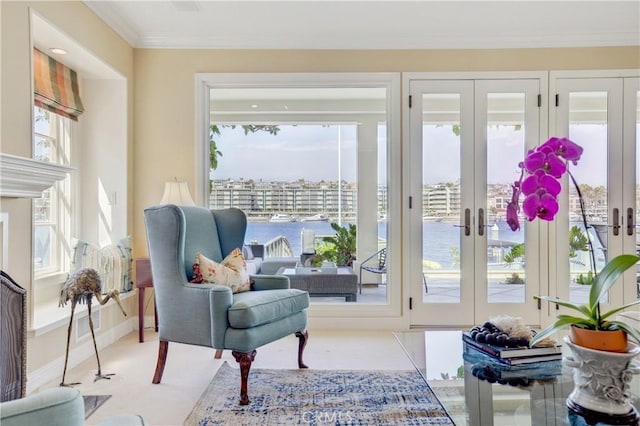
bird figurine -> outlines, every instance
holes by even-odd
[[[101,371],[101,367],[96,343],[92,318],[92,299],[94,295],[101,305],[106,304],[110,299],[114,299],[122,311],[125,316],[128,316],[121,303],[118,290],[115,289],[108,292],[103,299],[101,288],[101,280],[97,270],[90,268],[83,268],[70,275],[63,287],[60,294],[59,307],[66,306],[67,301],[71,301],[71,315],[68,330],[66,351],[63,375],[60,386],[69,386],[78,384],[80,383],[65,383],[65,378],[68,360],[70,339],[75,309],[78,302],[87,304],[88,318],[98,365],[98,370],[94,382],[100,379],[110,379],[111,374],[103,375]]]

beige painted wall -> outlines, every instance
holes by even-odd
[[[31,105],[29,11],[30,6],[52,24],[62,30],[127,78],[127,164],[122,165],[133,178],[127,181],[126,190],[127,205],[126,228],[134,238],[134,255],[143,257],[147,252],[142,210],[147,206],[157,203],[161,196],[164,181],[176,177],[187,180],[194,189],[194,74],[201,72],[266,72],[441,71],[499,71],[591,69],[620,69],[640,67],[640,50],[636,47],[577,49],[543,49],[392,51],[250,51],[133,49],[79,1],[57,2],[1,1],[0,5],[1,25],[1,60],[0,147],[2,152],[31,157]],[[9,264],[6,271],[31,291],[31,200],[1,199],[0,210],[10,214]],[[39,337],[30,337],[28,367],[30,372],[63,355],[66,329],[62,328]],[[102,334],[123,322],[121,316],[112,314],[113,308],[109,308]],[[132,302],[129,311],[134,312]]]
[[[437,72],[623,69],[640,68],[640,48],[636,47],[600,48],[461,50],[402,50],[398,51],[348,50],[293,51],[289,50],[199,50],[135,49],[135,118],[135,224],[134,249],[140,257],[147,252],[142,209],[158,202],[162,196],[163,182],[174,177],[187,181],[193,192],[195,179],[194,74],[198,73],[345,72]]]
[[[126,157],[122,157],[120,167],[130,175],[132,170],[133,136],[133,49],[80,1],[55,2],[1,1],[1,81],[0,140],[2,152],[28,157],[32,155],[31,122],[32,104],[30,18],[30,7],[51,24],[64,32],[126,78],[127,127],[124,132]],[[32,283],[32,255],[31,200],[2,198],[0,211],[9,213],[9,253],[8,264],[2,268],[26,288],[29,296],[34,294]],[[66,340],[66,325],[38,337],[30,336],[28,340],[28,369],[29,373],[63,356]],[[113,307],[108,307],[103,318],[102,328],[98,335],[107,333],[124,322],[122,315],[112,315]],[[133,179],[126,182],[126,190],[120,195],[129,202],[126,215],[126,231],[133,235],[132,216]],[[134,297],[127,300],[127,310],[135,315]],[[31,297],[28,310],[32,310]]]

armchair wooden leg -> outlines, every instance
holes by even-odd
[[[303,330],[295,333],[299,340],[298,358],[298,362],[299,368],[308,368],[308,366],[304,364],[303,359],[303,352],[306,346],[306,345],[308,338],[308,332],[307,330]]]
[[[159,384],[161,380],[166,361],[168,350],[168,346],[169,342],[161,340],[159,342],[159,349],[156,369],[152,383],[155,384]]]
[[[232,351],[232,354],[236,360],[240,365],[241,382],[240,399],[240,405],[248,405],[250,401],[248,397],[248,378],[250,369],[252,363],[255,358],[256,352],[254,349],[252,352],[242,352]]]
[[[223,350],[219,349],[217,349],[214,356],[215,359],[220,359],[223,353]]]

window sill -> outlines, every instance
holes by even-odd
[[[40,336],[56,329],[67,326],[71,315],[70,302],[64,307],[58,307],[58,299],[38,305],[34,314],[34,320],[32,326],[29,331],[29,335],[35,337]],[[78,303],[75,310],[74,317],[77,319],[87,316],[87,305]],[[120,298],[123,302],[128,299],[134,296],[134,290],[120,294]],[[104,308],[96,301],[91,305],[94,312]]]
[[[62,288],[62,286],[65,282],[69,274],[66,270],[65,272],[56,272],[48,274],[41,274],[35,276],[34,285],[37,287],[35,288],[44,286],[47,287],[58,286],[56,287]]]

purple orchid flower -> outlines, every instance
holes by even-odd
[[[559,209],[557,197],[562,189],[559,180],[567,170],[566,162],[571,161],[575,166],[582,155],[583,148],[567,138],[552,137],[535,149],[528,152],[523,162],[518,164],[521,171],[520,179],[512,184],[513,192],[512,198],[506,207],[507,223],[514,232],[520,228],[518,216],[520,210],[519,199],[521,193],[526,195],[522,205],[522,210],[529,222],[537,218],[549,221],[553,220]],[[525,170],[528,175],[524,178]]]
[[[545,174],[540,168],[535,173],[530,175],[522,182],[521,187],[522,193],[527,196],[535,192],[540,188],[544,188],[547,193],[549,193],[555,197],[561,192],[561,185],[557,179],[549,174]]]
[[[552,151],[544,152],[546,151],[541,149],[529,153],[525,159],[524,163],[526,170],[530,173],[534,173],[538,170],[542,170],[547,173],[559,179],[566,171],[566,164]]]
[[[521,164],[521,174],[520,179],[512,184],[512,189],[513,191],[511,200],[508,204],[506,210],[506,220],[508,225],[512,231],[516,231],[520,228],[518,216],[520,208],[518,203],[521,191],[521,185],[524,169]]]
[[[538,217],[544,220],[551,221],[559,210],[559,206],[556,197],[548,193],[543,189],[539,189],[538,191],[527,196],[523,202],[522,208],[529,221],[530,221]]]
[[[566,160],[571,162],[576,165],[582,154],[583,148],[574,142],[567,138],[560,138],[552,137],[542,145],[541,145],[540,149],[547,148],[551,148],[552,150],[557,156],[562,157]]]

